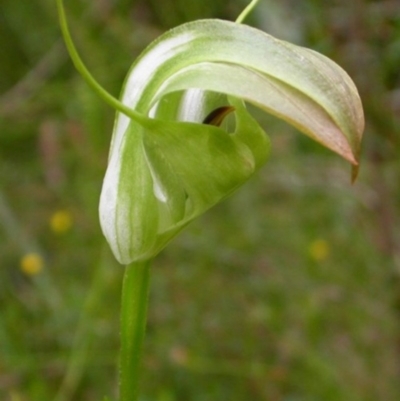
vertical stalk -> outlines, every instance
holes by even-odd
[[[142,353],[142,347],[145,331],[147,312],[148,295],[150,270],[150,261],[133,262],[126,267],[123,283],[122,293],[120,347],[120,362],[119,379],[120,401],[137,401],[139,392],[139,381],[141,369],[140,365]]]

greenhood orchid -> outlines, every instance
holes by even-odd
[[[269,156],[269,141],[265,132],[245,107],[249,103],[291,124],[301,132],[342,156],[353,165],[353,180],[357,173],[361,138],[364,126],[363,110],[357,90],[349,76],[334,62],[314,51],[279,40],[263,32],[240,23],[258,0],[253,0],[235,22],[212,19],[186,23],[165,33],[150,45],[133,64],[125,80],[120,101],[113,97],[96,82],[80,59],[68,31],[62,0],[57,0],[61,26],[67,47],[75,66],[90,86],[117,111],[107,169],[100,197],[100,219],[102,230],[117,260],[126,265],[122,291],[121,314],[121,344],[119,378],[120,401],[137,401],[139,393],[140,361],[146,322],[150,262],[178,232],[199,215],[231,194],[263,166]]]
[[[259,30],[239,23],[213,19],[190,22],[166,32],[150,45],[133,64],[124,83],[120,102],[110,96],[93,79],[80,61],[67,30],[65,19],[61,18],[61,23],[69,50],[77,67],[88,81],[117,111],[108,164],[100,199],[100,221],[103,232],[117,260],[122,264],[151,259],[180,231],[192,220],[229,195],[240,186],[267,161],[269,149],[268,137],[246,108],[246,101],[290,123],[301,132],[342,156],[352,164],[356,175],[364,122],[362,106],[356,87],[345,71],[332,61],[319,53],[275,38]]]

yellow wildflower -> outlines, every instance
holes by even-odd
[[[33,276],[38,274],[42,271],[44,264],[43,258],[37,253],[32,252],[25,255],[24,256],[21,260],[20,265],[22,272],[29,276]]]
[[[188,360],[188,352],[186,348],[182,346],[175,346],[171,348],[169,355],[171,360],[178,365],[182,365],[182,366],[186,365],[186,364]]]
[[[50,221],[50,226],[51,230],[57,234],[62,234],[66,232],[71,228],[72,224],[72,217],[70,213],[66,210],[60,210],[56,212],[51,216]]]
[[[310,243],[308,251],[312,259],[318,262],[321,262],[327,259],[329,255],[330,251],[330,249],[329,245],[327,241],[323,239],[316,239]]]
[[[14,390],[13,389],[10,393],[10,397],[11,401],[21,401],[22,399],[21,395],[16,391]]]

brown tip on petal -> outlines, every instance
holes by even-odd
[[[236,109],[232,106],[222,106],[210,112],[207,116],[203,121],[203,124],[213,125],[219,127],[223,121],[226,116],[235,110]]]

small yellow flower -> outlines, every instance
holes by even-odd
[[[13,401],[22,401],[22,397],[21,396],[17,391],[13,390],[10,393],[10,400]]]
[[[36,253],[28,253],[21,259],[20,266],[22,272],[29,276],[33,276],[38,274],[42,271],[44,264],[43,258],[38,254]]]
[[[59,210],[52,215],[50,219],[50,226],[51,230],[57,234],[62,234],[66,232],[71,228],[72,224],[72,217],[70,213],[66,210]]]
[[[188,352],[186,348],[182,346],[175,346],[173,347],[172,347],[169,354],[170,358],[175,364],[183,366],[187,364],[188,358]]]
[[[321,262],[327,259],[330,253],[330,249],[329,245],[327,241],[323,239],[316,239],[310,243],[308,251],[312,259],[318,262]]]

